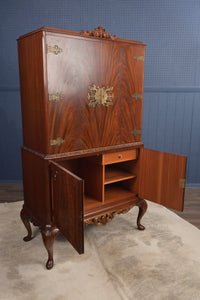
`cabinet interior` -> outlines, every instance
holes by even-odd
[[[135,199],[136,195],[138,192],[137,184],[138,166],[138,159],[129,160],[124,162],[110,163],[104,165],[101,154],[94,156],[74,159],[70,159],[59,161],[59,164],[72,173],[84,180],[84,212],[94,209],[98,208],[107,207],[112,204],[121,205],[119,204],[125,203],[131,199]]]

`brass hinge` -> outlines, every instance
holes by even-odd
[[[53,54],[57,55],[63,51],[62,48],[61,48],[57,45],[52,46],[46,45],[47,53],[55,53]]]
[[[50,140],[50,146],[60,146],[66,141],[64,140],[59,137],[56,139],[54,139]]]
[[[186,180],[184,178],[180,178],[179,181],[179,187],[181,188],[185,188],[185,186]]]
[[[144,56],[140,56],[136,55],[135,57],[134,55],[134,60],[138,61],[136,62],[140,61],[144,62]]]
[[[49,102],[52,101],[58,102],[62,100],[64,97],[64,95],[57,93],[55,94],[48,94],[48,100]]]
[[[130,133],[135,136],[137,135],[141,135],[142,134],[142,130],[134,130]]]
[[[135,100],[140,99],[144,98],[143,97],[143,95],[141,94],[134,93],[136,94],[132,95],[132,96]]]

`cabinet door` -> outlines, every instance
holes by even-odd
[[[48,89],[49,129],[49,154],[69,152],[99,147],[100,142],[100,127],[99,129],[101,111],[101,107],[98,105],[94,108],[90,106],[88,97],[89,89],[93,84],[100,86],[100,41],[86,38],[76,38],[72,36],[62,35],[64,36],[48,34],[46,38],[46,42],[49,47],[56,45],[62,50],[57,55],[51,52],[47,52],[47,67]]]
[[[77,251],[80,254],[84,252],[84,235],[83,212],[83,180],[64,168],[58,164],[51,161],[51,183],[52,201],[53,219],[54,223]]]
[[[139,197],[158,203],[170,208],[181,211],[183,210],[184,189],[184,185],[186,173],[186,165],[187,157],[185,156],[161,152],[147,149],[141,149],[139,158],[140,162],[139,181]]]
[[[144,61],[145,50],[144,46],[137,46],[124,43],[102,41],[101,73],[101,85],[105,87],[107,86],[113,89],[112,92],[113,94],[112,105],[108,106],[101,106],[102,113],[101,130],[102,135],[101,138],[101,146],[123,144],[141,141],[142,117],[143,89]]]

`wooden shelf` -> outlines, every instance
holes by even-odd
[[[84,215],[86,214],[87,215],[91,213],[98,213],[107,209],[108,210],[113,209],[116,207],[124,206],[125,205],[135,201],[137,199],[136,194],[126,189],[121,186],[114,184],[110,184],[112,185],[106,185],[105,188],[105,195],[104,202],[97,201],[96,199],[87,195],[84,195]]]
[[[111,185],[107,185],[106,184],[105,189],[104,204],[109,203],[121,201],[122,202],[127,199],[132,198],[132,199],[136,198],[136,194],[118,185],[112,184]]]
[[[86,195],[84,195],[84,211],[92,209],[98,207],[102,206],[102,202],[99,201],[90,196]]]
[[[107,166],[106,165],[105,174],[105,178],[104,185],[117,182],[126,180],[131,179],[136,177],[137,176],[121,169],[118,167],[111,165]]]

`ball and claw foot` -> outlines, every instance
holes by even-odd
[[[138,229],[142,231],[146,229],[145,228],[140,222],[147,209],[147,203],[144,199],[140,199],[140,197],[136,205],[139,207],[139,211],[137,219],[137,223]]]

